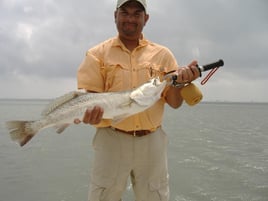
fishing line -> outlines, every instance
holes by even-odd
[[[217,68],[212,69],[202,81],[201,80],[201,85],[205,85],[207,82],[212,76],[219,68],[220,67],[215,67]]]

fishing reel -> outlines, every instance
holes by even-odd
[[[171,78],[171,85],[174,87],[182,88],[180,93],[182,97],[188,105],[192,106],[195,105],[201,101],[203,97],[202,93],[198,87],[192,83],[179,83],[175,80],[177,80],[177,75],[172,75]],[[224,65],[224,64],[223,60],[220,59],[219,61],[202,66],[197,65],[196,67],[198,68],[200,74],[200,78],[202,76],[202,72],[218,68]],[[169,72],[169,74],[173,72],[175,72],[173,71],[171,72]]]

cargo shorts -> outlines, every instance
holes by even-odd
[[[90,180],[89,201],[120,201],[127,185],[128,180],[130,177],[136,201],[169,201],[168,169],[167,166],[167,136],[160,126],[156,131],[145,136],[139,137],[133,136],[108,128],[98,128],[93,140],[94,157],[92,163],[92,167]]]

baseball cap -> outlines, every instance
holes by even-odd
[[[117,4],[116,8],[119,8],[120,7],[124,4],[129,1],[136,1],[140,3],[143,7],[144,7],[145,13],[147,9],[147,5],[146,0],[117,0]]]

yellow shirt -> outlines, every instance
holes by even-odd
[[[118,37],[114,37],[88,50],[85,58],[78,70],[77,76],[78,88],[97,92],[110,92],[123,91],[133,89],[145,83],[151,78],[160,74],[160,73],[167,72],[177,69],[178,67],[176,60],[170,50],[160,45],[151,42],[145,39],[141,39],[139,42],[139,46],[135,48],[132,52],[127,49]],[[150,108],[143,112],[124,119],[115,125],[109,120],[104,120],[96,127],[103,127],[112,126],[125,131],[142,130],[154,130],[161,125],[164,110],[165,96]]]

